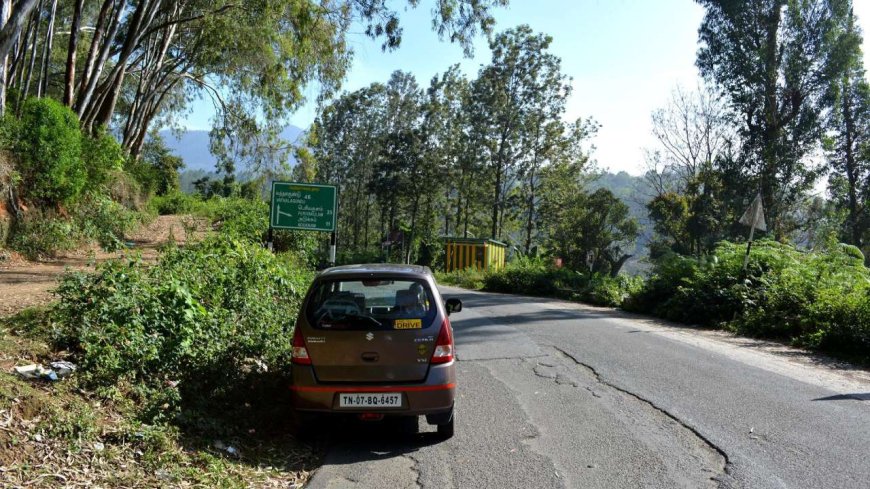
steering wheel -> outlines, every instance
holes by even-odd
[[[353,301],[342,299],[326,300],[315,313],[320,321],[325,318],[332,320],[336,318],[336,314],[343,314],[360,315],[361,311],[358,305]]]

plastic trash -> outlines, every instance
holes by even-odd
[[[55,373],[53,371],[37,364],[30,364],[30,365],[14,367],[14,371],[19,377],[27,379],[42,379],[49,378],[49,375]]]
[[[18,366],[13,369],[15,374],[22,378],[27,379],[35,380],[39,379],[53,381],[57,381],[62,378],[66,377],[76,370],[76,365],[70,362],[64,361],[51,362],[52,369],[38,364],[32,364],[24,366]]]
[[[56,373],[59,378],[63,378],[68,376],[72,374],[78,367],[73,363],[68,361],[54,361],[56,362],[51,362],[50,366]]]

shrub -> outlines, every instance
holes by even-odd
[[[192,213],[201,205],[201,200],[194,196],[177,191],[160,196],[156,196],[152,198],[150,204],[154,211],[160,215],[175,215]]]
[[[123,247],[125,235],[141,223],[145,216],[140,213],[130,210],[105,196],[93,195],[70,207],[68,215],[62,215],[54,211],[32,211],[25,213],[22,218],[14,221],[9,246],[31,259],[56,256],[60,252],[71,250],[94,240],[106,251],[114,251]]]
[[[184,407],[230,395],[245,385],[246,372],[260,361],[272,371],[288,368],[293,322],[311,275],[290,267],[278,257],[256,245],[222,236],[217,236],[184,248],[171,248],[164,252],[155,266],[146,266],[136,261],[113,261],[100,265],[94,274],[76,272],[65,275],[58,289],[59,303],[55,312],[56,330],[53,337],[56,346],[74,351],[80,365],[84,384],[97,388],[115,388],[121,385],[138,386],[130,394],[138,399],[144,419],[170,419]]]
[[[81,243],[82,239],[80,230],[74,221],[50,211],[31,211],[14,221],[10,232],[9,247],[19,252],[29,259],[35,259],[43,257],[54,257],[58,252],[72,250]]]
[[[472,268],[467,268],[462,270],[457,270],[450,272],[435,272],[437,281],[442,284],[447,285],[451,285],[474,290],[478,290],[483,288],[484,283],[486,276],[483,271]]]
[[[72,210],[72,215],[77,225],[81,230],[80,235],[87,240],[95,240],[105,251],[116,251],[124,246],[124,236],[141,223],[143,214],[132,211],[109,198],[101,195],[96,195],[77,205]]]
[[[573,271],[569,269],[552,267],[546,260],[524,258],[508,264],[504,269],[487,274],[483,290],[508,293],[516,293],[529,295],[560,298],[585,302],[604,306],[619,307],[629,293],[636,289],[640,279],[623,276],[611,277],[606,274]]]
[[[87,181],[86,190],[103,193],[106,184],[110,181],[112,173],[122,170],[126,157],[126,152],[114,137],[104,130],[100,130],[95,137],[82,136],[82,161],[87,173]]]
[[[81,160],[82,148],[82,139],[77,117],[69,108],[49,98],[31,98],[24,103],[18,131],[19,137],[16,149],[20,160],[19,169],[22,176],[22,187],[27,197],[47,205],[67,204],[75,201],[87,183],[88,173]]]
[[[803,252],[791,246],[769,241],[762,241],[754,244],[750,264],[746,272],[742,270],[745,245],[722,242],[717,246],[712,255],[702,260],[684,257],[672,256],[658,262],[653,275],[625,304],[626,308],[690,324],[726,327],[743,334],[784,339],[807,346],[856,355],[870,361],[870,271],[864,265],[863,255],[855,247],[838,245],[822,252]]]

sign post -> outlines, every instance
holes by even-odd
[[[759,192],[750,206],[740,219],[739,222],[750,227],[750,232],[745,256],[743,264],[743,271],[746,271],[748,264],[755,228],[761,231],[767,231],[764,215],[762,197]]]
[[[329,259],[331,264],[335,263],[336,251],[337,187],[329,185],[274,181],[272,185],[270,213],[269,240],[268,246],[272,250],[272,235],[273,229],[319,231],[331,233]]]

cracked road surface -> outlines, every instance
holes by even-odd
[[[308,488],[399,488],[716,487],[867,487],[870,482],[870,373],[826,364],[794,350],[717,333],[670,326],[615,311],[554,300],[473,292],[443,287],[443,294],[463,299],[464,311],[452,316],[459,362],[456,436],[441,443],[423,419],[417,426],[345,422],[324,427],[327,456]]]

